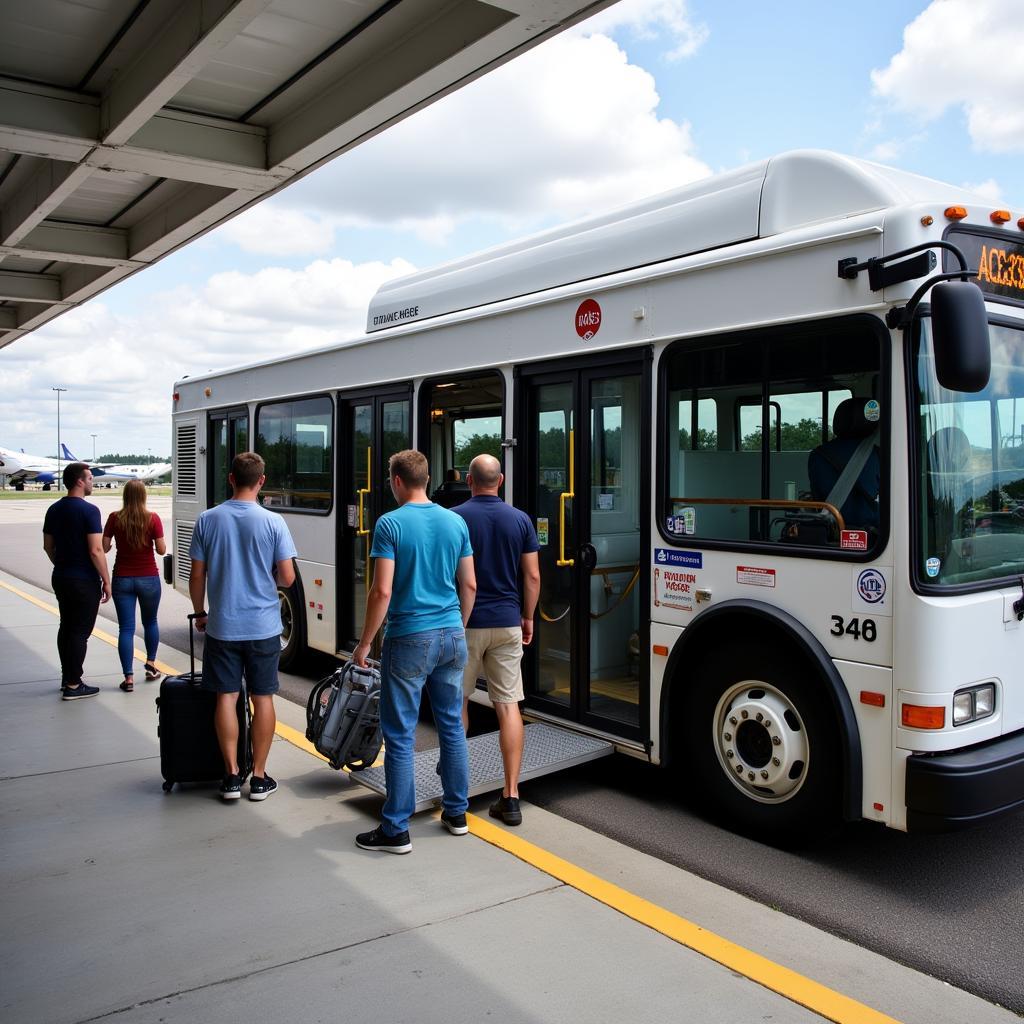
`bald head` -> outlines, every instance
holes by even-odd
[[[466,479],[474,496],[481,494],[496,494],[503,480],[503,476],[499,460],[490,454],[480,454],[471,461]]]

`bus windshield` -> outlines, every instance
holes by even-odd
[[[920,540],[915,575],[921,583],[934,586],[951,586],[1013,580],[1024,574],[1024,332],[1018,327],[990,324],[991,376],[986,390],[973,394],[947,391],[939,386],[935,376],[930,319],[921,320],[917,358],[917,479]]]

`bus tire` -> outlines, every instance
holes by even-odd
[[[287,588],[277,588],[282,622],[281,647],[279,666],[283,671],[295,671],[301,664],[307,654],[305,631],[305,615],[303,605],[298,588],[294,586]]]
[[[686,708],[681,721],[685,756],[680,759],[690,774],[687,787],[700,794],[713,814],[724,818],[732,828],[765,841],[782,844],[801,842],[830,832],[840,823],[842,771],[838,728],[821,683],[801,660],[787,657],[760,641],[745,646],[710,650],[697,667],[689,692],[683,698]]]

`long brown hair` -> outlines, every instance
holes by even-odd
[[[118,521],[128,546],[134,548],[143,548],[148,546],[150,539],[150,516],[146,507],[147,490],[143,481],[135,479],[127,481],[123,488],[123,508],[117,513]]]

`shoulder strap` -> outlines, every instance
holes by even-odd
[[[878,434],[877,430],[863,438],[837,479],[825,501],[840,510],[849,497],[852,490],[866,464],[877,439]]]

